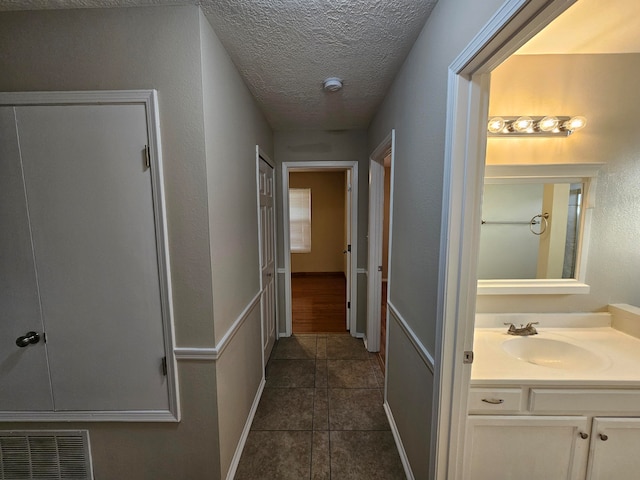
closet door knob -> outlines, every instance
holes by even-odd
[[[603,441],[607,441],[608,440],[608,436],[605,434],[601,434],[603,433],[599,434],[599,438]]]
[[[40,340],[40,335],[34,331],[26,332],[26,335],[16,338],[16,345],[21,348],[27,347],[29,345],[38,343]]]
[[[585,439],[586,439],[590,436],[588,434],[584,432],[580,432],[579,434],[580,438]]]

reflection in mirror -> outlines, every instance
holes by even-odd
[[[538,164],[486,165],[485,173],[478,269],[478,295],[543,294],[584,294],[589,292],[590,286],[585,283],[591,220],[594,207],[597,176],[603,164],[591,163],[577,164]]]
[[[478,279],[552,279],[575,278],[582,196],[584,188],[582,183],[522,183],[515,179],[510,183],[486,183],[484,188]]]

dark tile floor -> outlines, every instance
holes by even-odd
[[[347,334],[301,334],[278,340],[267,366],[266,385],[259,405],[235,476],[235,480],[393,480],[406,478],[387,419],[382,406],[384,380],[376,356],[367,352],[361,340],[356,339]]]

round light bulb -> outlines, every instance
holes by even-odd
[[[586,118],[582,116],[575,116],[565,122],[563,126],[565,129],[573,132],[583,128],[587,122]]]
[[[559,121],[558,117],[552,116],[546,116],[538,122],[538,127],[541,131],[545,132],[549,132],[553,131],[558,127]]]
[[[531,117],[526,116],[522,116],[513,122],[513,129],[518,132],[523,133],[531,130],[533,123]]]
[[[492,133],[500,133],[504,128],[506,124],[505,120],[501,117],[494,117],[489,120],[488,125],[488,131]]]

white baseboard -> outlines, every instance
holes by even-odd
[[[405,450],[391,410],[386,400],[383,404],[384,409],[386,413],[390,426],[400,457],[405,473],[407,480],[416,480],[412,472],[407,455]]]
[[[266,383],[264,378],[262,378],[247,419],[232,460],[226,477],[227,480],[233,480],[248,436],[250,431],[250,429]]]

